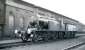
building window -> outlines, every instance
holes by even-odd
[[[1,8],[0,10],[0,17],[1,15]]]
[[[14,26],[14,16],[10,15],[9,18],[9,26]]]
[[[43,13],[37,13],[40,15],[45,16],[45,14]]]
[[[1,13],[1,8],[0,11]]]
[[[20,18],[20,22],[19,26],[22,27],[23,27],[23,17]]]

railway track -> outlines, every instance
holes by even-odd
[[[8,43],[0,44],[0,49],[8,48],[15,47],[28,45],[31,45],[34,44],[32,45],[36,44],[40,44],[53,42],[58,40],[56,40],[52,41],[52,40],[49,41],[44,41],[32,42],[18,42]]]
[[[46,43],[51,42],[53,41],[47,41],[49,42],[45,41],[39,41],[37,42],[18,42],[8,43],[0,44],[0,49],[8,48],[15,47],[28,45],[37,44]]]
[[[20,46],[30,45],[34,44],[32,45],[37,44],[48,43],[58,41],[60,40],[50,40],[48,41],[44,41],[32,42],[20,42],[8,43],[0,44],[0,49],[8,48]],[[76,47],[73,47],[65,49],[66,50],[73,48],[74,48]],[[79,35],[78,37],[74,37],[76,38],[80,37]],[[71,39],[67,39],[65,40],[69,40]],[[63,39],[62,40],[63,42]],[[80,43],[80,45],[81,45],[81,44]]]
[[[85,45],[85,42],[83,42],[81,43],[68,48],[64,49],[65,50],[71,50],[79,47]],[[76,37],[81,37],[85,36],[85,35],[81,35],[79,36]]]
[[[64,49],[65,50],[72,50],[81,46],[85,45],[85,42],[78,44],[68,48]]]
[[[23,46],[27,44],[31,45],[30,44],[32,43],[27,42],[23,43],[25,42],[16,42],[12,43],[0,44],[0,49],[13,47],[15,46],[15,47],[19,46]]]

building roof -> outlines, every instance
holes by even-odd
[[[80,21],[78,21],[73,19],[63,15],[55,12],[47,9],[45,8],[43,8],[39,6],[33,5],[35,4],[30,3],[20,0],[16,0],[14,1],[19,1],[17,2],[27,6],[29,5],[34,7],[39,8],[45,11],[50,12],[57,15],[64,17],[73,21],[78,22]]]
[[[78,21],[73,19],[63,15],[55,12],[47,9],[45,8],[43,8],[39,6],[37,6],[31,3],[26,2],[22,0],[13,0],[13,1],[22,5],[33,7],[38,8],[51,13],[58,15],[65,18],[69,19],[78,23],[80,22]]]

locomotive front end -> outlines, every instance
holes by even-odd
[[[29,28],[25,31],[21,31],[16,29],[15,32],[15,33],[18,37],[22,39],[22,41],[26,42],[27,41],[32,41],[34,34],[33,32],[38,29],[34,28]]]

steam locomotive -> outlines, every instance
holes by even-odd
[[[49,40],[63,39],[70,38],[74,38],[77,32],[77,26],[72,24],[64,23],[56,21],[58,20],[50,19],[41,19],[43,18],[39,19],[36,21],[29,22],[31,23],[29,24],[26,31],[16,30],[15,29],[15,33],[19,35],[19,36],[22,40],[23,41],[35,41],[36,42],[40,40],[48,41]]]

